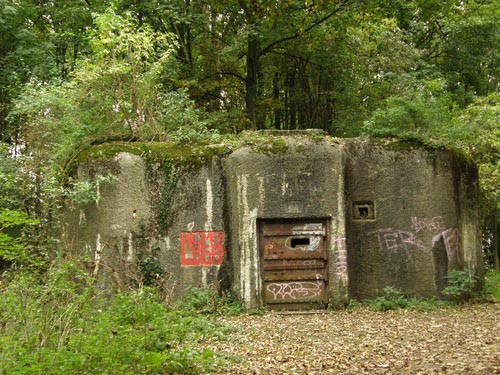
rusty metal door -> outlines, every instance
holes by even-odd
[[[291,309],[312,308],[323,307],[326,301],[327,267],[326,234],[326,222],[317,220],[305,221],[281,221],[270,220],[261,222],[259,226],[260,234],[259,238],[263,281],[263,299],[265,304],[272,308]]]

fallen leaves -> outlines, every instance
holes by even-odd
[[[500,303],[449,308],[430,311],[420,311],[404,310],[384,312],[376,312],[368,310],[358,310],[351,313],[343,311],[322,311],[315,314],[297,314],[270,312],[260,316],[221,317],[221,321],[235,328],[225,342],[215,341],[206,344],[211,349],[231,359],[218,374],[308,374],[467,374],[500,374]]]

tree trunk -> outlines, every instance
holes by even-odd
[[[289,87],[290,98],[289,101],[289,129],[296,129],[297,127],[296,114],[296,96],[295,77],[295,73],[291,72],[289,76],[289,81],[288,79]]]
[[[493,244],[494,262],[494,266],[496,270],[500,269],[500,253],[499,255],[500,249],[499,242],[500,238],[498,224],[498,218],[496,213],[494,213],[493,218]]]
[[[246,84],[246,107],[247,115],[254,127],[256,126],[257,114],[257,92],[258,60],[258,55],[259,45],[256,34],[249,34],[247,42],[247,59],[246,57],[247,73],[245,82]]]
[[[275,108],[274,109],[274,122],[273,127],[276,129],[281,129],[281,108],[277,107],[276,108],[276,103],[278,103],[280,98],[279,85],[279,77],[278,73],[275,73],[273,79],[273,99]]]

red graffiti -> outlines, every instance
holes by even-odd
[[[181,265],[186,266],[209,266],[222,264],[224,253],[224,236],[223,232],[182,232],[180,235],[180,255]]]

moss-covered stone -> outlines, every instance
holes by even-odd
[[[214,145],[203,143],[153,142],[149,143],[141,142],[112,142],[89,146],[77,152],[67,163],[65,170],[71,173],[75,167],[83,163],[95,160],[104,160],[113,158],[121,152],[125,152],[144,157],[147,161],[162,163],[166,161],[172,162],[178,165],[201,165],[215,157],[227,154],[233,149],[231,144],[222,144]]]

